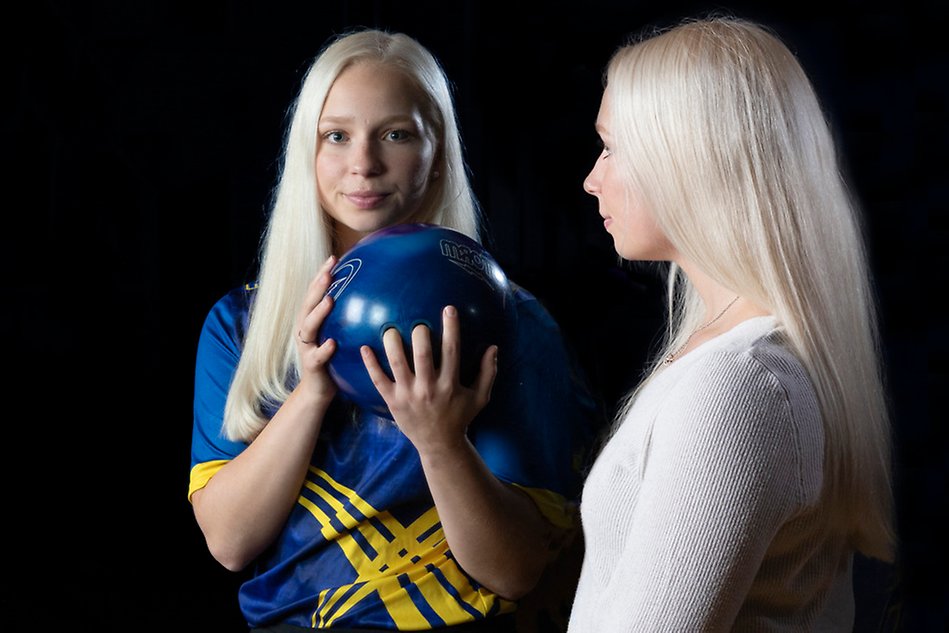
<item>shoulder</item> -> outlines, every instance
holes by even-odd
[[[250,310],[257,288],[257,283],[248,283],[231,290],[214,303],[206,316],[203,328],[204,332],[228,332],[242,339],[245,331]]]
[[[502,359],[506,356],[508,361],[515,359],[518,364],[527,364],[535,367],[546,366],[549,370],[567,365],[571,354],[560,326],[555,318],[534,294],[520,286],[512,284],[513,296],[513,316],[502,349]]]
[[[696,350],[678,361],[689,361],[678,367],[672,366],[651,385],[647,404],[639,409],[641,415],[655,415],[650,441],[654,446],[661,446],[709,477],[719,476],[756,482],[775,495],[785,495],[790,508],[799,508],[816,503],[822,486],[824,433],[816,396],[806,369],[784,341],[780,327],[753,332],[748,328],[716,343],[712,349]]]
[[[560,330],[559,326],[554,318],[540,300],[528,290],[516,284],[511,283],[514,299],[514,306],[517,317],[519,333],[529,332],[539,327],[548,330]]]
[[[722,441],[741,441],[762,443],[770,445],[796,443],[796,435],[822,439],[823,431],[817,399],[807,371],[786,342],[782,329],[773,318],[765,317],[744,322],[729,332],[697,348],[657,374],[641,395],[643,404],[667,420],[667,429],[690,435],[706,434],[718,437]]]
[[[578,420],[586,420],[596,408],[585,373],[571,345],[555,318],[533,294],[524,288],[512,284],[514,291],[515,323],[509,329],[501,348],[499,378],[495,385],[498,399],[510,398],[519,401],[526,411],[546,411],[555,418],[574,416]]]
[[[699,396],[737,405],[746,400],[751,406],[762,397],[791,402],[804,406],[817,402],[807,370],[785,341],[782,329],[772,317],[760,317],[743,323],[686,356],[670,368],[669,373],[675,376],[676,389],[687,389]],[[748,393],[755,393],[757,397],[749,399]]]
[[[246,314],[249,310],[258,289],[258,284],[254,281],[232,289],[216,301],[210,310],[210,314],[229,315],[237,315]]]
[[[257,284],[251,283],[233,289],[217,300],[207,313],[199,335],[198,348],[199,359],[224,354],[229,358],[236,358],[240,353],[248,326],[250,309],[256,293]]]

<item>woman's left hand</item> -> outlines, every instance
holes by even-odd
[[[448,545],[460,566],[483,586],[508,599],[516,600],[535,586],[546,563],[552,528],[527,495],[503,483],[492,473],[468,438],[466,432],[471,421],[488,403],[497,372],[497,346],[490,346],[482,356],[478,375],[470,389],[460,383],[460,338],[458,314],[454,307],[448,305],[442,313],[443,329],[440,365],[435,367],[430,331],[426,326],[416,326],[411,334],[415,373],[408,363],[400,334],[393,328],[384,333],[383,342],[394,380],[389,379],[370,348],[362,347],[363,360],[373,382],[387,404],[396,423],[416,448]]]
[[[400,334],[393,327],[384,333],[383,342],[394,380],[389,379],[372,350],[364,345],[361,350],[364,363],[373,383],[385,401],[396,423],[420,453],[456,448],[465,438],[468,425],[488,402],[497,371],[497,346],[489,347],[482,358],[479,372],[471,389],[460,383],[460,336],[457,310],[451,305],[442,310],[443,330],[440,367],[436,370],[430,332],[425,325],[416,326],[412,333],[412,347],[415,372],[409,366]]]

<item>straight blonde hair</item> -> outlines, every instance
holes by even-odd
[[[289,395],[298,374],[299,359],[294,341],[295,323],[307,287],[320,266],[333,251],[332,222],[319,204],[315,165],[318,123],[329,90],[342,71],[354,63],[369,62],[394,66],[412,80],[423,97],[422,116],[436,148],[435,166],[440,178],[431,180],[421,221],[444,225],[479,241],[479,214],[463,159],[462,147],[450,87],[442,68],[430,52],[409,36],[376,30],[362,30],[337,36],[318,56],[308,70],[291,111],[292,118],[285,138],[281,172],[262,248],[260,273],[241,356],[228,393],[223,428],[225,435],[232,440],[251,441],[267,423],[271,414]]]
[[[821,406],[825,437],[824,498],[832,517],[827,529],[847,535],[860,552],[884,560],[893,560],[894,541],[890,433],[873,291],[857,205],[844,182],[832,136],[814,90],[799,62],[779,39],[763,26],[737,19],[717,17],[690,21],[618,49],[609,63],[606,78],[614,135],[613,153],[629,177],[629,187],[649,204],[661,229],[680,252],[719,283],[770,311],[783,327],[788,345],[808,370]],[[683,343],[705,316],[697,291],[674,263],[668,273],[669,330],[663,347],[652,360],[646,382],[658,370],[664,357]],[[617,420],[624,418],[641,386],[629,395]]]

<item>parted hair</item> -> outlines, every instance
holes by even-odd
[[[449,81],[435,57],[415,39],[403,34],[366,29],[343,34],[333,39],[309,66],[290,112],[290,121],[285,137],[280,171],[268,223],[262,242],[259,274],[242,353],[228,393],[222,430],[230,440],[252,441],[269,420],[268,414],[286,400],[296,380],[299,360],[294,340],[295,324],[309,282],[333,250],[333,224],[319,202],[315,165],[319,121],[324,103],[336,78],[350,65],[369,62],[399,68],[416,86],[426,134],[430,135],[436,149],[434,170],[439,172],[439,178],[431,180],[419,220],[450,227],[480,241],[478,208],[469,181]]]
[[[858,205],[848,189],[828,123],[811,82],[790,49],[767,27],[740,19],[718,16],[685,21],[670,29],[651,32],[619,48],[608,64],[605,81],[611,109],[614,160],[620,160],[630,188],[652,209],[659,226],[681,254],[721,284],[773,313],[783,327],[788,345],[808,370],[820,403],[825,435],[824,497],[833,517],[827,529],[847,535],[861,553],[892,561],[894,542],[890,431],[874,295]],[[670,321],[665,343],[653,359],[650,373],[700,325],[705,310],[695,289],[675,263],[670,265],[667,284]],[[638,389],[628,396],[618,423],[635,400]]]

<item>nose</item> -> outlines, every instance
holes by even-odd
[[[597,168],[598,163],[594,165],[594,166],[583,182],[583,190],[587,193],[594,196],[598,194],[600,190],[600,181]]]
[[[360,142],[354,143],[351,164],[351,170],[353,174],[364,176],[377,175],[383,171],[383,164],[379,153],[379,149],[371,139],[367,139]]]

